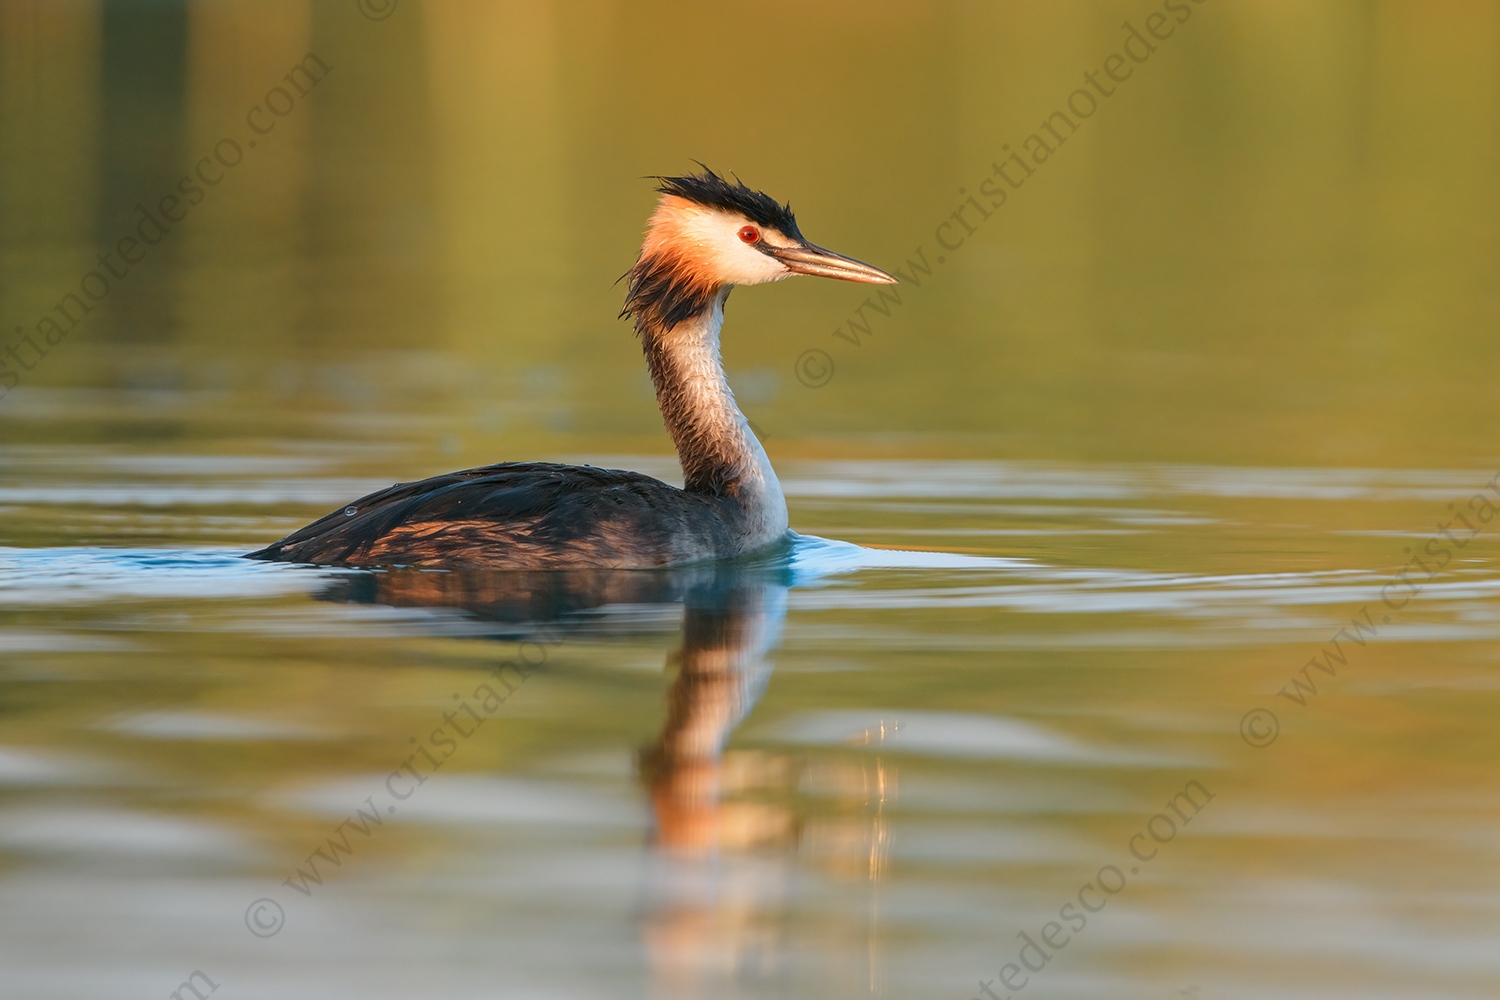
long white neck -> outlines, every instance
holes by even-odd
[[[665,424],[676,445],[687,491],[712,496],[738,509],[738,519],[753,544],[765,544],[783,535],[789,524],[783,492],[766,453],[736,403],[725,376],[720,353],[723,307],[731,286],[718,289],[709,309],[666,329],[641,329],[642,341]]]

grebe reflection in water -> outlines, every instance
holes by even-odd
[[[764,690],[772,670],[768,657],[780,641],[790,575],[783,566],[709,563],[655,572],[589,570],[540,572],[465,570],[439,572],[399,569],[363,573],[337,579],[323,599],[404,607],[451,608],[468,612],[478,632],[523,642],[557,643],[572,635],[587,637],[610,633],[612,611],[682,605],[682,643],[666,660],[678,670],[667,696],[666,716],[658,737],[638,754],[638,765],[651,802],[654,825],[653,840],[661,849],[688,854],[710,853],[722,842],[720,788],[724,745]],[[757,836],[785,834],[785,824],[772,823]],[[741,839],[750,832],[740,829],[730,839]]]
[[[748,565],[741,563],[711,563],[657,572],[581,571],[538,572],[390,570],[355,574],[337,581],[327,598],[404,607],[456,608],[468,612],[477,628],[503,640],[557,645],[577,638],[597,648],[598,638],[639,634],[642,618],[660,621],[655,612],[667,606],[682,608],[681,643],[666,659],[677,671],[666,693],[665,716],[657,733],[634,756],[652,822],[636,912],[645,957],[660,1000],[700,996],[727,971],[775,966],[784,947],[782,912],[788,907],[795,851],[804,836],[799,812],[784,795],[742,794],[776,788],[790,793],[800,762],[783,754],[749,750],[726,756],[725,746],[768,686],[773,666],[769,658],[779,644],[794,572],[783,565]],[[550,658],[529,684],[543,684],[554,660]],[[869,843],[885,842],[878,816]],[[872,888],[879,874],[870,867]]]

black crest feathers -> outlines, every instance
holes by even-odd
[[[657,189],[660,193],[678,196],[706,206],[715,207],[739,213],[759,225],[773,228],[794,239],[800,239],[801,235],[790,205],[781,205],[768,195],[750,188],[736,178],[733,182],[705,167],[702,173],[676,177],[654,177],[660,183]]]

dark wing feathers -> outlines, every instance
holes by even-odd
[[[359,499],[248,557],[266,560],[358,565],[466,565],[540,568],[585,565],[661,565],[713,557],[728,550],[731,542],[719,515],[700,498],[639,473],[543,463],[504,463],[392,486]]]

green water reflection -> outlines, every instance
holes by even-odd
[[[5,5],[0,188],[0,305],[13,326],[47,314],[112,241],[222,139],[255,140],[245,118],[311,51],[334,70],[279,119],[223,184],[32,374],[26,386],[173,384],[380,419],[398,411],[444,420],[461,447],[488,457],[536,434],[624,435],[656,443],[656,417],[613,281],[629,263],[652,196],[641,175],[684,169],[697,156],[793,202],[813,237],[890,266],[937,247],[934,231],[983,179],[1128,38],[1120,23],[1152,9],[1121,4],[750,7],[412,3],[382,22],[359,18],[355,3]],[[1240,6],[1203,4],[937,273],[856,346],[834,337],[868,290],[812,281],[737,294],[726,349],[753,418],[782,448],[854,433],[1006,456],[1439,466],[1492,454],[1485,379],[1493,364],[1496,254],[1495,11],[1485,7],[1435,16],[1405,4]],[[810,391],[792,377],[796,356],[815,346],[839,362],[833,383]]]

